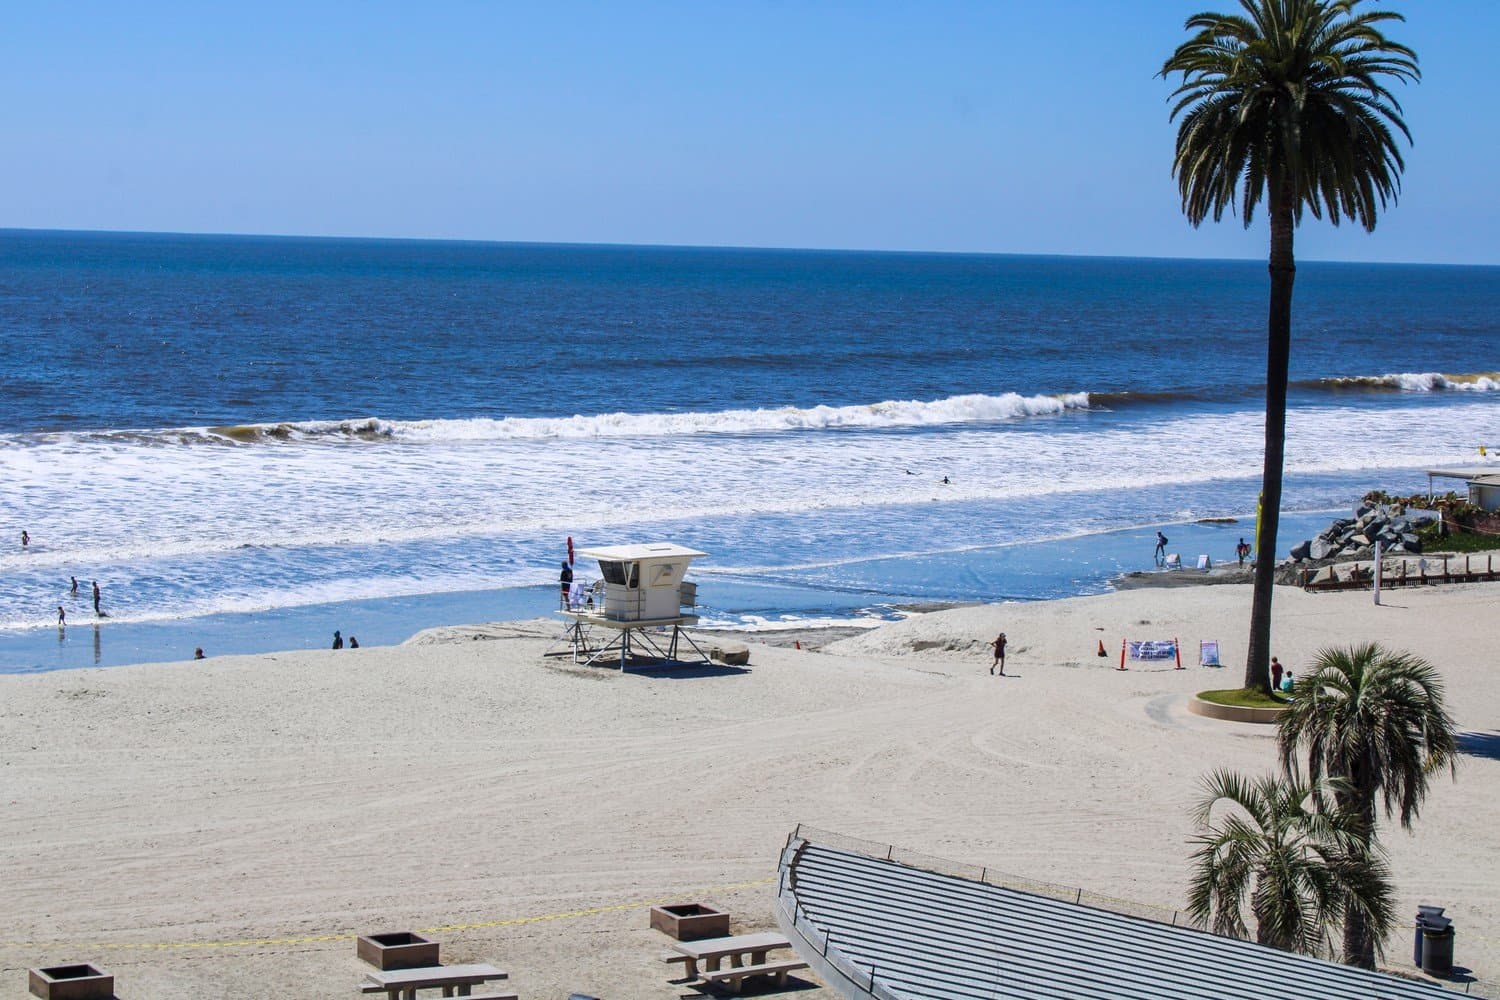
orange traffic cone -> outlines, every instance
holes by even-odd
[[[801,650],[800,640],[794,640],[794,645],[797,650]]]

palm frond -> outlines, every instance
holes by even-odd
[[[1380,213],[1397,200],[1404,163],[1394,137],[1412,140],[1399,105],[1385,81],[1417,82],[1421,76],[1414,51],[1382,35],[1381,25],[1403,19],[1395,12],[1366,10],[1346,0],[1240,0],[1241,14],[1198,12],[1184,22],[1190,36],[1163,65],[1159,75],[1180,74],[1180,84],[1172,94],[1171,120],[1180,122],[1172,171],[1179,185],[1184,213],[1193,225],[1234,212],[1249,226],[1258,205],[1283,186],[1290,193],[1296,218],[1305,211],[1338,224],[1346,217],[1372,230]]]

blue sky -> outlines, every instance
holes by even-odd
[[[1232,7],[1232,0],[993,0],[987,3],[338,3],[13,5],[0,45],[6,148],[0,163],[0,226],[563,241],[1257,258],[1267,251],[1263,219],[1247,232],[1236,220],[1192,230],[1182,218],[1170,171],[1169,83],[1153,77],[1195,10]],[[1409,17],[1388,33],[1419,51],[1425,82],[1400,92],[1414,136],[1402,200],[1373,233],[1309,221],[1297,233],[1300,258],[1500,263],[1500,200],[1493,191],[1500,152],[1500,75],[1492,45],[1500,33],[1500,4],[1490,0],[1402,0],[1385,5]]]

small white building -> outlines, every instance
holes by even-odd
[[[663,542],[602,547],[580,550],[579,556],[598,559],[603,587],[602,601],[595,595],[594,614],[611,621],[630,622],[664,622],[683,618],[684,577],[691,561],[707,554],[671,543]]]
[[[1459,479],[1466,482],[1469,502],[1486,511],[1493,512],[1500,511],[1500,465],[1492,464],[1480,466],[1426,470],[1429,480],[1429,497],[1434,493],[1433,480],[1438,478]]]

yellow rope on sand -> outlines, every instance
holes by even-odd
[[[191,950],[309,944],[354,940],[359,936],[353,932],[295,937],[263,938],[216,941],[92,943],[2,941],[0,946],[20,948],[67,948],[74,951],[107,950]],[[591,916],[678,901],[681,894],[670,897],[628,902],[555,913],[460,924],[450,924],[418,929],[418,933],[453,933],[471,930],[504,927]],[[722,885],[698,890],[693,894],[711,894],[766,885],[776,881],[773,877],[746,882]]]

